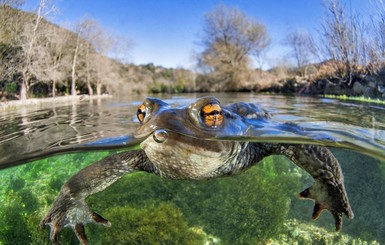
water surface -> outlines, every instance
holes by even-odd
[[[26,161],[43,157],[54,153],[125,147],[137,144],[139,141],[132,137],[132,133],[136,130],[138,123],[135,115],[138,105],[144,100],[144,96],[132,96],[127,98],[112,98],[99,101],[85,101],[63,106],[48,105],[37,108],[23,108],[10,112],[4,109],[0,116],[0,168],[21,164]],[[264,95],[242,94],[216,94],[222,104],[226,104],[240,101],[260,104],[272,114],[272,119],[262,124],[258,120],[254,127],[244,128],[235,135],[234,132],[218,134],[215,139],[258,141],[264,142],[313,143],[352,149],[385,160],[385,108],[375,104],[303,97],[268,96]],[[175,106],[187,105],[204,94],[174,96],[164,95],[162,99]],[[297,130],[292,127],[284,127],[287,123],[297,125]],[[250,125],[254,126],[251,120]]]

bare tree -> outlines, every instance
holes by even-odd
[[[82,33],[82,37],[86,42],[85,48],[86,68],[86,80],[88,89],[90,95],[93,95],[93,91],[92,84],[95,84],[97,94],[100,95],[101,93],[102,82],[105,75],[104,72],[107,72],[109,65],[103,58],[105,58],[101,56],[107,54],[112,44],[112,37],[106,34],[106,33],[100,24],[96,21],[92,19],[88,19],[84,22],[85,26],[84,30]]]
[[[373,38],[368,41],[367,50],[368,62],[367,69],[370,74],[376,73],[382,70],[385,64],[385,5],[383,0],[374,0],[373,3],[377,10],[377,13],[373,16],[372,21],[372,33],[368,34]]]
[[[287,45],[291,48],[291,55],[296,62],[297,68],[300,72],[300,76],[307,76],[307,67],[310,63],[315,58],[317,54],[317,50],[313,39],[311,35],[306,31],[298,29],[288,33],[284,42]]]
[[[84,70],[87,87],[90,95],[94,94],[93,89],[95,87],[97,95],[101,94],[103,86],[107,86],[113,81],[117,83],[119,79],[115,73],[114,75],[114,63],[106,57],[124,47],[124,50],[121,54],[128,54],[129,46],[130,41],[123,37],[114,35],[108,32],[95,20],[88,18],[82,22],[83,29],[79,36],[85,41],[81,51],[84,56],[85,68]]]
[[[37,46],[46,42],[38,39],[44,38],[44,29],[40,28],[43,18],[53,13],[56,9],[54,5],[48,0],[40,0],[37,8],[35,17],[33,22],[29,25],[25,25],[25,28],[22,39],[21,46],[23,48],[24,58],[23,57],[24,62],[22,72],[22,78],[20,92],[20,99],[24,101],[27,99],[28,92],[30,88],[35,83],[31,80],[34,75],[33,71],[33,66],[36,61],[36,54],[38,54],[39,50]]]
[[[17,97],[16,92],[17,82],[18,78],[18,74],[20,74],[23,67],[22,65],[24,61],[23,56],[23,50],[20,46],[20,37],[23,31],[24,25],[24,21],[20,12],[13,7],[19,7],[23,4],[22,1],[14,0],[1,0],[0,3],[0,80],[7,82],[1,90],[2,95],[6,95],[8,91],[13,94]],[[13,89],[4,89],[7,87]]]
[[[81,21],[81,22],[77,24],[75,33],[76,33],[75,47],[74,48],[72,61],[71,72],[71,94],[72,96],[76,96],[77,94],[76,90],[77,66],[79,53],[79,49],[80,49],[82,44],[81,39],[81,35],[84,29],[86,24],[85,25],[84,21]]]
[[[96,52],[94,45],[94,40],[99,38],[98,34],[94,30],[96,25],[98,25],[96,21],[90,18],[85,18],[76,24],[75,31],[76,35],[75,37],[73,51],[71,71],[71,95],[76,96],[77,92],[76,90],[77,82],[77,78],[82,77],[86,80],[86,82],[90,95],[93,95],[93,90],[91,84],[90,65],[90,59],[91,53]],[[82,69],[78,69],[78,65],[83,63],[85,67],[79,67]]]
[[[259,54],[268,47],[270,41],[265,26],[261,23],[257,22],[236,8],[228,7],[224,5],[220,5],[211,12],[205,15],[204,22],[202,42],[204,49],[199,60],[202,65],[209,67],[215,77],[215,80],[222,81],[228,86],[227,89],[237,89],[241,81],[246,78],[250,63],[250,56]],[[221,88],[224,88],[223,83]]]
[[[14,8],[20,7],[24,4],[24,0],[0,0],[0,42],[14,44],[15,40],[22,30],[21,26],[25,23],[23,23],[20,17],[20,11],[18,11]]]
[[[65,81],[67,77],[71,77],[71,94],[75,96],[80,87],[77,83],[85,82],[91,95],[95,93],[100,94],[104,91],[113,91],[109,88],[117,88],[116,84],[123,80],[119,73],[126,72],[120,63],[107,57],[113,55],[118,59],[125,58],[116,54],[127,54],[131,42],[125,38],[108,33],[96,21],[89,19],[84,20],[78,24],[75,33],[71,33],[59,27],[52,25],[44,19],[56,9],[50,0],[40,0],[35,14],[18,11],[8,5],[17,6],[23,1],[19,0],[0,0],[0,78],[7,83],[0,84],[3,88],[10,83],[15,91],[21,87],[19,99],[26,100],[34,85],[42,83],[52,84],[52,95],[56,96],[56,85],[61,81]]]
[[[97,95],[101,95],[103,90],[101,89],[106,89],[110,82],[111,83],[118,83],[119,79],[118,75],[114,70],[114,66],[111,60],[105,56],[98,53],[95,53],[92,55],[93,59],[91,59],[91,66],[93,67],[94,71],[94,80],[93,84],[95,85]]]
[[[124,64],[128,63],[130,59],[130,54],[133,44],[132,40],[124,36],[115,34],[110,34],[112,38],[112,44],[109,51],[110,52],[112,56],[111,57],[116,60]]]
[[[52,82],[52,96],[55,97],[56,95],[56,86],[58,82],[65,79],[70,70],[71,59],[69,49],[69,37],[68,32],[60,28],[47,28],[47,32],[44,34],[47,40],[44,45],[39,45],[35,48],[39,49],[36,55],[36,62],[34,62],[32,66],[33,72],[40,80],[48,82]]]
[[[349,86],[352,83],[355,70],[357,70],[363,57],[365,45],[362,45],[365,43],[363,31],[365,27],[359,16],[353,13],[349,15],[340,0],[324,0],[324,4],[326,12],[320,33],[321,39],[324,45],[324,49],[326,56],[331,58],[337,62],[334,63],[340,66],[338,68],[342,79],[343,77]]]

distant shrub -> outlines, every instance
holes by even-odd
[[[8,82],[10,83],[6,83],[5,88],[5,92],[12,94],[10,93],[16,93],[17,91],[17,83],[15,82]]]

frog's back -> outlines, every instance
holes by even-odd
[[[238,103],[233,103],[225,106],[224,109],[228,110],[236,114],[242,118],[255,119],[262,119],[260,120],[266,119],[270,119],[271,117],[270,113],[265,109],[261,106],[257,104],[241,102],[236,102]]]

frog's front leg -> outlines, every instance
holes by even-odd
[[[345,213],[350,220],[354,217],[345,189],[342,171],[338,161],[330,151],[326,147],[311,145],[295,145],[279,144],[272,148],[274,148],[275,153],[283,154],[296,164],[309,173],[315,180],[314,184],[300,193],[300,197],[305,198],[313,199],[315,203],[312,219],[317,219],[322,211],[322,210],[326,209],[330,211],[334,217],[336,229],[338,232],[342,227],[342,213]]]
[[[85,168],[80,171],[66,182],[61,189],[60,194],[49,211],[41,222],[41,227],[49,225],[51,230],[50,235],[50,239],[54,244],[58,243],[58,235],[63,227],[70,226],[75,232],[80,242],[84,245],[88,243],[84,230],[84,224],[92,222],[110,226],[110,222],[95,212],[91,211],[85,201],[86,197],[95,193],[103,190],[116,181],[125,174],[141,170],[148,171],[152,171],[151,167],[151,163],[148,159],[143,150],[135,150],[133,151],[120,153],[109,156]]]

